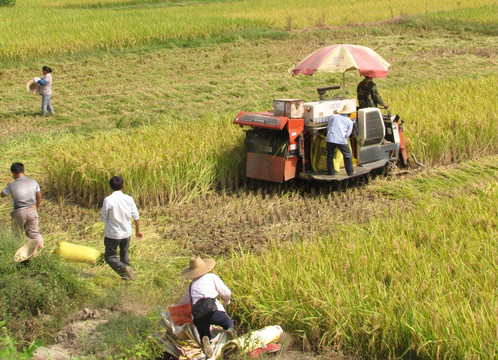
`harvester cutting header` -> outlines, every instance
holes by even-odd
[[[389,112],[383,115],[379,108],[371,107],[357,109],[355,98],[346,98],[345,85],[345,71],[359,70],[360,74],[369,78],[386,76],[389,64],[372,50],[366,47],[350,45],[334,45],[318,50],[297,64],[292,71],[293,75],[300,74],[311,75],[316,71],[343,72],[343,96],[325,99],[326,91],[341,89],[339,85],[317,88],[319,100],[308,102],[298,99],[278,99],[273,101],[273,109],[259,113],[241,112],[235,117],[234,124],[250,127],[246,132],[245,146],[247,150],[246,177],[280,183],[299,177],[304,179],[336,182],[363,175],[392,163],[407,165],[407,156],[402,134],[403,128],[398,116],[391,116]],[[330,155],[328,167],[327,164],[327,128],[340,117],[333,117],[338,113],[347,114],[353,125],[346,137],[347,145],[338,145],[341,150],[333,154],[333,169]],[[346,154],[347,173],[342,169],[344,162],[341,152]]]

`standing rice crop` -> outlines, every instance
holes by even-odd
[[[241,133],[237,127],[231,125],[231,118],[215,118],[184,121],[175,121],[148,128],[114,132],[95,135],[90,138],[77,137],[61,145],[50,147],[47,154],[47,168],[49,192],[67,195],[86,205],[100,203],[110,191],[108,183],[109,178],[114,175],[122,175],[125,181],[125,191],[137,199],[141,205],[159,205],[169,202],[187,201],[210,191],[219,186],[224,187],[239,184],[244,158],[242,150]]]
[[[498,104],[495,100],[498,96],[498,91],[494,85],[498,79],[497,75],[485,78],[458,80],[428,81],[420,85],[400,88],[384,92],[394,101],[390,102],[406,121],[405,139],[408,139],[408,151],[416,155],[420,160],[428,165],[443,164],[462,161],[496,153],[498,144],[498,125],[496,121],[496,115],[498,111]]]
[[[367,358],[467,359],[472,358],[492,359],[497,356],[496,328],[498,273],[498,234],[496,229],[498,193],[496,183],[496,156],[445,170],[436,170],[416,178],[393,184],[386,180],[370,188],[397,210],[392,217],[378,201],[378,215],[363,224],[339,217],[329,236],[313,239],[306,236],[287,244],[278,243],[263,254],[237,253],[219,269],[226,282],[231,284],[237,306],[236,318],[241,326],[252,329],[271,324],[278,324],[318,348],[340,348],[348,353]]]
[[[42,2],[30,0],[11,8],[2,9],[2,22],[0,22],[0,58],[31,58],[49,54],[72,54],[85,50],[120,48],[140,45],[187,42],[199,39],[228,36],[237,36],[246,32],[257,31],[296,29],[315,27],[335,26],[388,19],[406,12],[416,14],[437,12],[463,8],[476,8],[494,4],[493,0],[475,0],[471,2],[452,0],[429,1],[423,0],[402,0],[394,2],[390,0],[363,0],[351,2],[322,0],[304,2],[300,0],[234,1],[216,1],[208,4],[179,6],[168,6],[163,3],[129,1],[87,1],[51,0]]]

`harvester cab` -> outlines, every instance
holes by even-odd
[[[347,104],[356,109],[356,99],[337,97],[325,99],[326,91],[342,88],[338,86],[323,87],[316,89],[320,100],[308,102],[298,99],[278,99],[273,101],[273,110],[256,113],[242,111],[236,117],[232,123],[247,128],[245,142],[247,152],[246,167],[246,177],[280,183],[296,178],[322,181],[337,182],[367,174],[376,169],[383,168],[390,163],[398,163],[401,158],[401,165],[407,165],[406,151],[402,134],[403,130],[397,115],[392,117],[388,111],[385,115],[377,108],[363,108],[349,115],[354,124],[354,129],[349,139],[349,144],[353,153],[354,175],[346,175],[342,155],[339,151],[334,155],[335,175],[327,175],[327,160],[326,139],[327,125],[331,118]]]

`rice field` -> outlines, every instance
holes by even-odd
[[[131,262],[139,280],[123,286],[107,265],[67,264],[59,269],[84,287],[71,303],[76,314],[81,308],[122,309],[121,320],[95,330],[96,340],[109,333],[124,334],[128,329],[130,315],[153,319],[156,306],[167,306],[178,300],[186,285],[178,276],[192,254],[216,258],[216,271],[232,289],[236,306],[227,307],[240,332],[280,323],[293,336],[296,347],[328,357],[331,351],[358,359],[492,359],[497,357],[497,211],[497,56],[496,1],[308,1],[225,1],[49,0],[42,3],[18,0],[14,8],[0,8],[0,71],[2,103],[0,110],[0,183],[9,181],[11,161],[24,161],[28,175],[39,180],[44,198],[39,218],[48,256],[61,240],[102,249],[103,224],[99,220],[99,204],[110,191],[107,178],[117,173],[125,177],[125,191],[138,201],[144,239],[131,239]],[[311,187],[300,184],[270,185],[244,183],[244,131],[230,123],[239,110],[269,110],[274,98],[316,99],[316,87],[342,82],[340,73],[290,77],[288,69],[300,58],[329,43],[358,43],[375,49],[392,64],[387,78],[376,80],[387,104],[405,120],[407,150],[428,167],[369,180],[366,184],[333,192],[330,187]],[[9,313],[6,332],[19,340],[41,340],[45,346],[56,342],[56,332],[73,318],[69,307],[55,320],[56,308],[43,310],[27,319]],[[90,344],[90,337],[75,340],[73,350],[83,358],[148,358],[141,343]],[[39,117],[39,98],[25,94],[24,84],[47,64],[53,67],[55,118]],[[7,231],[11,206],[9,199],[0,201],[0,223]],[[346,75],[348,95],[353,97],[359,77],[354,71]],[[52,19],[51,23],[40,23],[39,17]],[[0,232],[0,242],[10,238]]]
[[[91,137],[71,138],[68,143],[59,144],[56,148],[49,147],[46,154],[49,191],[53,193],[62,193],[81,203],[90,206],[100,203],[109,192],[108,180],[115,174],[121,174],[126,180],[126,191],[135,198],[138,203],[144,206],[159,206],[169,202],[185,202],[223,187],[238,186],[242,179],[244,166],[242,132],[236,127],[231,125],[231,118],[215,119],[200,121],[176,121],[159,126],[129,131],[117,131],[113,133],[97,134]]]
[[[126,191],[144,206],[162,205],[168,202],[184,202],[220,188],[235,187],[241,183],[245,164],[244,159],[243,133],[238,127],[231,124],[232,118],[212,116],[199,121],[176,121],[146,128],[120,131],[95,135],[91,137],[70,138],[69,143],[60,143],[55,147],[48,147],[45,157],[47,161],[48,190],[52,193],[63,193],[80,203],[89,206],[100,203],[108,192],[108,179],[115,174],[120,174],[127,180]],[[386,94],[395,101],[390,104],[410,120],[408,124],[407,143],[411,153],[424,163],[431,166],[464,161],[496,153],[498,141],[497,123],[492,120],[498,109],[493,92],[498,96],[498,92],[493,88],[498,76],[477,80],[430,82],[421,86],[404,88],[396,91],[396,95]],[[478,103],[482,105],[478,113],[465,111]],[[421,103],[421,98],[431,99]]]
[[[461,20],[471,10],[470,17],[491,24],[496,24],[496,3],[492,0],[477,0],[470,2],[451,0],[431,1],[421,0],[383,1],[365,0],[352,2],[316,0],[304,2],[297,0],[285,1],[279,0],[257,1],[223,1],[189,5],[188,1],[177,7],[172,2],[94,1],[45,1],[41,7],[38,1],[18,1],[17,6],[2,9],[3,20],[0,24],[0,59],[26,59],[52,54],[74,54],[84,50],[109,49],[168,43],[181,45],[196,39],[242,36],[248,32],[263,32],[269,30],[299,30],[312,27],[338,26],[383,20],[407,13],[414,14],[434,13],[457,10],[456,19]]]
[[[496,184],[497,166],[495,157],[476,162],[471,162],[445,170],[441,169],[395,184],[390,181],[381,181],[368,188],[381,199],[388,195],[392,200],[376,207],[376,214],[363,224],[339,213],[333,219],[315,218],[316,222],[327,222],[331,225],[328,233],[312,239],[302,233],[302,240],[289,241],[284,247],[280,241],[261,254],[244,252],[218,270],[236,289],[236,317],[249,326],[280,323],[284,328],[293,328],[307,343],[323,348],[335,347],[362,358],[494,359],[498,350],[496,336],[498,303],[496,297],[497,280],[498,234],[496,229],[498,192]]]

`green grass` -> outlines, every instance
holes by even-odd
[[[31,359],[39,344],[35,342],[30,343],[26,344],[21,344],[9,334],[7,327],[5,326],[6,322],[1,320],[0,321],[0,357],[5,359],[16,360]],[[21,347],[22,351],[18,351],[18,347]]]
[[[160,316],[157,314],[145,316],[141,314],[125,313],[110,316],[108,320],[105,324],[99,324],[96,328],[94,333],[90,334],[85,345],[85,352],[88,354],[97,354],[101,358],[116,358],[125,359],[130,358],[149,359],[162,358],[163,352],[152,338],[151,334],[157,331],[157,326]]]
[[[56,330],[63,325],[63,317],[71,312],[72,308],[83,301],[89,295],[85,285],[67,265],[60,261],[58,257],[48,251],[41,251],[39,256],[33,258],[29,261],[24,263],[15,263],[13,259],[14,253],[24,242],[15,238],[3,230],[0,234],[0,254],[1,258],[0,265],[0,319],[7,321],[7,326],[14,334],[21,333],[25,339],[52,340]],[[46,316],[45,321],[40,320],[40,316]]]
[[[236,254],[218,270],[224,280],[232,286],[237,302],[235,317],[245,327],[254,328],[277,323],[319,348],[340,348],[348,353],[367,358],[493,358],[498,350],[495,337],[497,300],[494,294],[498,285],[496,274],[498,270],[497,257],[496,203],[498,196],[495,180],[497,172],[496,157],[479,162],[473,162],[447,170],[436,170],[419,177],[396,183],[382,181],[369,188],[383,199],[387,193],[393,197],[393,201],[377,208],[377,216],[369,217],[364,224],[337,217],[330,234],[314,239],[304,235],[287,246],[279,244],[260,255],[246,253]]]
[[[174,119],[197,118],[214,112],[227,116],[235,116],[241,109],[259,111],[271,108],[273,98],[297,97],[309,101],[317,98],[315,89],[320,86],[342,82],[342,75],[320,74],[292,77],[287,71],[294,63],[295,59],[303,58],[313,50],[331,43],[351,42],[367,45],[376,50],[392,64],[389,77],[377,80],[382,93],[390,90],[392,95],[387,98],[388,104],[397,100],[396,89],[414,85],[423,86],[430,80],[477,79],[488,76],[495,76],[496,66],[491,60],[497,46],[496,38],[470,33],[465,36],[455,35],[441,30],[425,31],[385,25],[382,35],[376,34],[375,27],[345,29],[302,33],[291,38],[239,40],[224,44],[209,43],[191,48],[166,49],[159,47],[139,47],[122,53],[113,51],[81,54],[71,57],[46,57],[38,60],[14,63],[7,62],[0,66],[1,78],[4,84],[4,105],[0,110],[0,145],[10,147],[25,143],[26,133],[36,133],[36,138],[51,133],[57,138],[61,131],[80,134],[151,125]],[[56,118],[38,118],[40,100],[38,96],[28,96],[23,85],[31,78],[40,74],[40,69],[46,63],[54,69],[53,103],[57,113]],[[345,75],[350,97],[354,95],[355,88],[360,79],[356,71]],[[461,72],[465,67],[472,68],[472,72]],[[402,109],[391,108],[403,115]],[[249,61],[247,54],[254,55]]]

